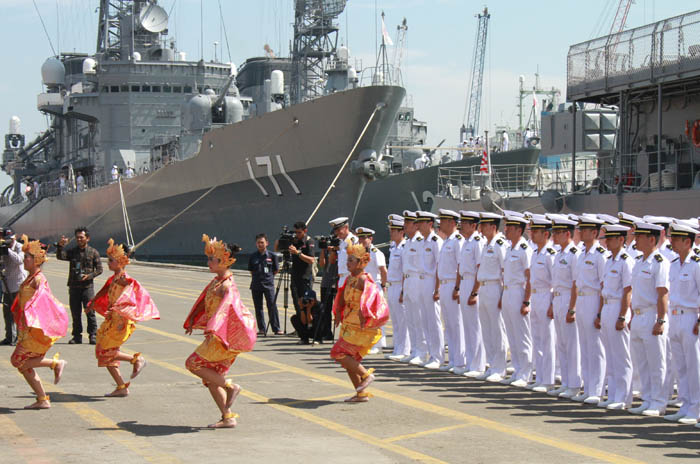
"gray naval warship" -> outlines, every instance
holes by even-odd
[[[231,63],[188,61],[167,33],[168,15],[154,0],[100,1],[97,49],[94,54],[64,53],[48,59],[41,68],[45,91],[37,97],[37,109],[50,117],[50,128],[33,141],[27,142],[19,129],[19,121],[13,117],[5,142],[2,167],[15,181],[1,194],[0,223],[49,243],[79,225],[89,226],[93,245],[103,250],[109,237],[139,245],[139,258],[185,261],[201,255],[201,232],[241,243],[251,242],[255,233],[264,232],[274,239],[284,225],[310,218],[310,230],[338,214],[339,205],[353,204],[371,175],[406,91],[397,85],[358,86],[357,72],[349,63],[347,48],[337,46],[337,17],[344,9],[346,0],[296,0],[293,49],[290,58],[261,57],[248,59],[238,70]]]
[[[570,46],[567,58],[567,104],[561,104],[558,112],[542,112],[542,161],[535,168],[516,164],[501,167],[487,176],[479,177],[473,168],[445,170],[439,176],[438,184],[477,185],[482,193],[476,198],[452,193],[444,187],[434,202],[436,208],[498,211],[502,209],[537,212],[592,212],[614,214],[621,210],[639,217],[646,214],[690,218],[700,216],[700,10]]]

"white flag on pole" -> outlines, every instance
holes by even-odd
[[[382,15],[382,34],[384,42],[386,45],[393,46],[393,42],[388,32],[384,21],[384,17]]]

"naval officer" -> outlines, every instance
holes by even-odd
[[[338,249],[338,288],[342,287],[349,272],[347,268],[347,246],[358,244],[358,238],[349,230],[349,219],[346,217],[339,217],[328,222],[330,223],[334,234],[340,241]]]
[[[443,243],[439,253],[435,286],[436,295],[439,299],[442,314],[445,320],[445,332],[449,355],[449,363],[440,367],[441,370],[450,370],[459,376],[466,372],[465,344],[462,315],[457,297],[454,293],[456,289],[458,262],[464,238],[457,229],[459,214],[454,211],[446,209],[439,209],[440,229],[446,237]]]
[[[494,213],[482,212],[480,216],[480,227],[484,240],[484,247],[478,262],[477,270],[479,305],[478,309],[482,330],[487,362],[490,368],[477,378],[491,382],[500,382],[504,378],[506,371],[507,344],[504,321],[501,310],[501,300],[503,288],[503,267],[507,246],[504,239],[498,232],[502,216]]]
[[[636,259],[632,275],[632,306],[634,314],[631,326],[631,347],[634,369],[639,372],[643,402],[639,407],[629,409],[630,413],[651,416],[659,416],[665,411],[667,399],[663,389],[666,373],[666,350],[669,277],[670,262],[656,249],[663,226],[638,221],[635,225],[635,237],[637,248],[642,252]]]
[[[462,314],[465,346],[465,359],[464,363],[467,370],[464,375],[471,378],[475,378],[484,374],[486,359],[482,330],[478,308],[478,299],[479,283],[477,279],[477,268],[485,240],[477,231],[479,225],[480,217],[479,212],[460,210],[460,231],[464,239],[460,253],[454,295],[458,300]]]
[[[523,216],[511,211],[505,211],[505,233],[510,245],[507,249],[503,265],[503,277],[504,289],[502,299],[501,310],[504,321],[514,369],[513,375],[509,379],[504,379],[500,382],[517,387],[526,387],[532,375],[532,342],[530,312],[530,298],[531,294],[530,271],[533,250],[528,244],[523,235],[526,226],[529,221]]]
[[[405,210],[403,214],[404,220],[404,231],[406,235],[406,243],[402,252],[403,279],[400,300],[405,306],[410,339],[411,343],[410,359],[404,360],[410,364],[422,366],[425,362],[428,350],[424,331],[421,321],[421,299],[422,263],[422,243],[424,239],[415,222],[417,218],[416,212]]]
[[[410,360],[411,341],[409,336],[408,317],[405,306],[401,300],[401,289],[403,277],[402,260],[402,254],[405,249],[404,220],[401,215],[391,214],[388,225],[391,239],[389,265],[387,275],[387,298],[393,330],[393,351],[387,358],[394,361]]]
[[[438,215],[425,211],[417,211],[417,223],[419,230],[424,237],[421,252],[421,273],[422,278],[419,284],[421,288],[420,296],[421,302],[421,320],[428,349],[429,359],[423,366],[429,369],[437,369],[443,364],[445,354],[444,335],[442,326],[440,304],[436,301],[439,296],[435,291],[435,285],[437,277],[437,264],[440,251],[443,241],[432,228]]]
[[[678,396],[682,404],[678,412],[663,417],[664,419],[688,425],[697,424],[700,417],[700,342],[698,336],[698,316],[700,305],[700,258],[692,253],[692,246],[699,231],[681,223],[672,223],[670,227],[671,242],[674,250],[679,256],[672,261],[670,269],[669,316],[669,335],[672,353],[672,362],[678,375]]]
[[[632,401],[632,389],[633,369],[630,348],[630,335],[629,324],[631,316],[630,310],[632,271],[634,259],[627,253],[624,244],[629,227],[619,224],[604,224],[602,228],[606,245],[609,253],[604,265],[601,294],[602,306],[596,317],[595,325],[600,330],[605,352],[608,392],[607,400],[598,402],[598,406],[613,410],[627,409]]]
[[[636,242],[634,235],[635,222],[642,222],[642,218],[623,212],[618,212],[619,225],[620,224],[630,228],[627,233],[626,242],[626,253],[634,259],[642,253],[637,249]]]
[[[370,260],[365,268],[365,272],[369,274],[374,281],[379,293],[383,295],[383,291],[386,286],[387,272],[385,256],[378,248],[373,245],[374,230],[366,227],[357,227],[355,233],[358,238],[359,243],[369,251],[370,256]],[[368,354],[376,354],[381,352],[381,349],[386,347],[386,341],[385,330],[382,326],[382,336],[378,342],[371,349]]]

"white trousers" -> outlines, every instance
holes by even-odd
[[[668,329],[664,323],[664,331],[662,335],[652,335],[652,329],[657,318],[657,312],[653,310],[648,310],[642,314],[633,316],[631,326],[631,350],[634,369],[639,372],[642,398],[650,403],[650,409],[666,410],[667,397],[663,389],[666,373],[666,343]]]
[[[576,323],[567,323],[566,318],[571,297],[569,289],[559,290],[560,296],[553,296],[553,304],[554,320],[556,335],[556,355],[559,360],[562,379],[562,386],[569,388],[580,388],[582,383],[581,376],[580,354],[579,345],[579,335]]]
[[[410,354],[411,347],[408,326],[408,316],[406,308],[404,304],[399,302],[401,291],[401,287],[400,282],[391,283],[387,290],[387,297],[392,325],[393,331],[393,350],[392,354],[398,356],[406,356]]]
[[[524,301],[525,290],[524,286],[507,286],[503,293],[502,304],[502,312],[504,321],[514,369],[513,379],[529,381],[532,375],[532,340],[530,314],[523,316],[521,313],[522,302]]]
[[[498,303],[502,292],[502,286],[499,284],[488,284],[490,285],[481,286],[479,292],[479,308],[478,312],[482,328],[486,359],[489,365],[488,374],[494,374],[505,375],[506,366],[507,344],[504,322],[501,311],[498,307]]]
[[[382,334],[381,338],[373,345],[373,348],[384,348],[387,346],[386,337],[386,328],[387,327],[383,326],[380,329]],[[379,294],[383,296],[384,298],[384,290],[381,286],[381,282],[375,282],[375,285],[378,290]]]
[[[440,304],[434,300],[433,296],[435,288],[435,275],[424,275],[423,280],[420,280],[422,288],[421,293],[421,319],[430,358],[429,361],[436,361],[443,364],[445,355],[445,346],[444,335],[441,317],[441,311]]]
[[[447,342],[449,358],[449,365],[458,368],[463,369],[466,365],[464,332],[462,314],[458,302],[452,298],[456,282],[455,280],[448,280],[447,282],[440,285],[439,290],[440,304],[441,310],[445,323],[445,337]]]
[[[581,357],[581,372],[585,396],[603,396],[606,364],[605,352],[600,330],[594,326],[600,304],[600,295],[597,291],[589,295],[578,295],[576,305],[576,323],[578,328]]]
[[[421,319],[421,284],[422,282],[417,275],[410,275],[404,279],[404,286],[403,300],[406,311],[409,335],[411,341],[410,352],[411,356],[424,358],[427,354],[428,350],[424,331]]]
[[[678,377],[678,396],[683,403],[679,411],[686,416],[700,419],[700,336],[693,334],[693,328],[698,318],[698,312],[685,310],[682,315],[678,309],[676,315],[671,314],[669,318],[669,336],[671,341],[672,361],[675,366]]]
[[[604,305],[601,312],[601,332],[603,343],[605,347],[606,371],[608,390],[608,399],[615,403],[623,403],[630,405],[632,401],[632,390],[633,368],[630,347],[630,329],[626,326],[623,330],[617,331],[616,324],[619,316],[621,300],[615,300]],[[630,318],[629,312],[625,321],[629,322]]]
[[[465,274],[460,283],[460,308],[462,315],[465,345],[465,365],[468,370],[482,372],[485,370],[486,356],[479,313],[479,297],[474,305],[468,305],[467,302],[473,288],[474,279],[474,275]]]
[[[555,349],[556,337],[553,319],[547,318],[547,313],[552,301],[552,295],[551,291],[541,290],[539,290],[531,295],[531,327],[533,343],[533,360],[536,373],[536,379],[538,384],[551,385],[555,384]]]

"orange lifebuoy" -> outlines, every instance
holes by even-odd
[[[700,120],[696,120],[693,125],[692,132],[692,141],[695,147],[696,147],[700,148]]]

